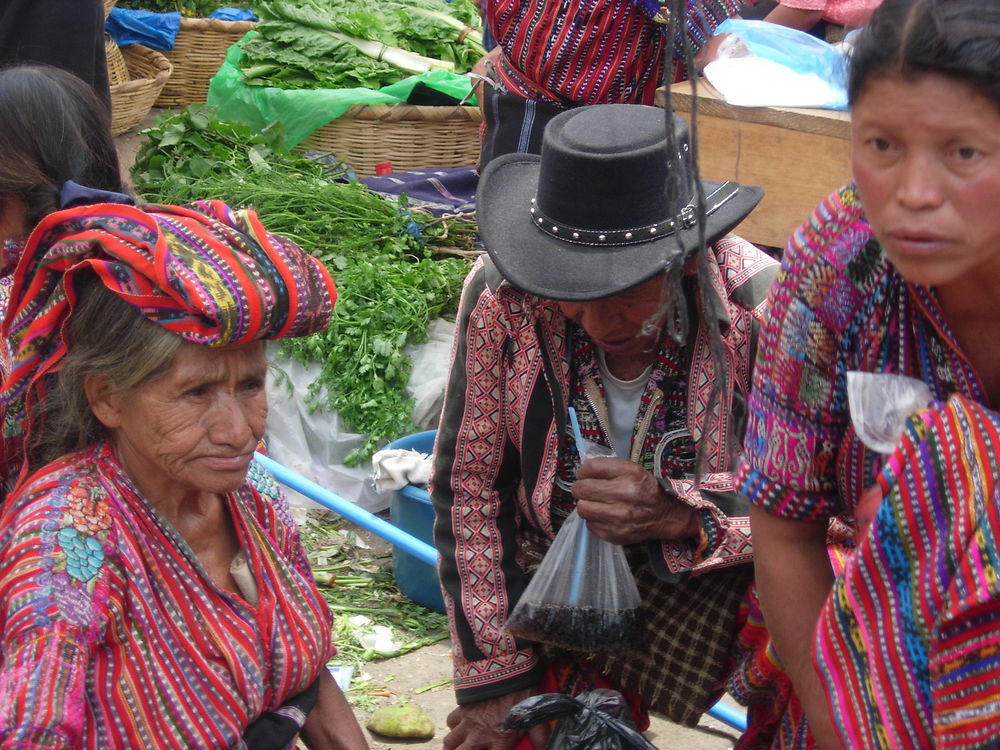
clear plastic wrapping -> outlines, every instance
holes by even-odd
[[[622,547],[599,538],[589,531],[584,520],[574,510],[563,524],[534,575],[508,619],[507,630],[513,634],[533,641],[589,652],[614,650],[637,635],[641,624],[640,595]],[[593,455],[592,443],[590,448],[586,457]]]

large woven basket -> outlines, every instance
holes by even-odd
[[[104,12],[106,17],[108,16],[115,5],[117,0],[104,0],[103,5],[104,3]]]
[[[227,21],[209,18],[182,18],[173,49],[163,52],[174,67],[174,72],[156,101],[156,106],[167,108],[183,107],[193,103],[202,103],[206,101],[210,80],[222,65],[228,48],[257,25],[251,21]]]
[[[136,44],[119,49],[115,43],[106,41],[111,97],[111,126],[113,134],[118,135],[138,126],[148,114],[161,90],[171,75],[172,65],[161,52]],[[124,62],[124,73],[120,62]]]
[[[419,168],[472,166],[477,163],[480,149],[479,129],[481,114],[477,106],[432,106],[399,104],[353,105],[340,117],[313,132],[300,145],[300,150],[315,149],[333,154],[361,176],[369,176],[375,173],[375,165],[380,162],[390,162],[395,172]]]

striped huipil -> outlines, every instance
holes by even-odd
[[[817,626],[815,658],[827,689],[828,704],[845,746],[854,750],[927,747],[984,750],[1000,746],[1000,501],[1000,414],[956,395],[945,404],[919,413],[910,418],[899,448],[889,458],[879,481],[884,498],[870,529],[836,581]]]
[[[275,709],[311,684],[333,653],[330,612],[315,586],[285,501],[263,495],[247,483],[226,498],[234,529],[259,591],[256,606],[213,584],[181,536],[141,497],[106,443],[54,461],[34,474],[5,502],[0,525],[0,746],[111,748],[228,748],[239,742],[243,729],[264,711]]]
[[[827,547],[836,574],[852,545],[850,531],[858,498],[879,478],[885,458],[859,440],[848,410],[846,372],[855,371],[905,375],[925,381],[935,399],[944,400],[956,393],[981,404],[987,400],[982,382],[958,344],[932,289],[907,282],[888,261],[867,220],[856,186],[851,183],[827,197],[789,239],[780,271],[770,293],[770,317],[762,329],[742,461],[737,473],[738,485],[751,503],[772,515],[795,520],[834,520],[827,540],[843,542]],[[799,750],[815,746],[797,699],[783,673],[755,602],[740,638],[745,652],[739,673],[730,681],[729,692],[749,707],[755,725],[772,727],[758,737],[743,737],[747,747]]]

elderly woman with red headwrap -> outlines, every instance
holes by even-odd
[[[14,358],[2,390],[8,433],[20,433],[20,479],[0,508],[0,747],[285,748],[300,733],[311,748],[365,748],[367,744],[350,708],[325,666],[332,653],[330,612],[314,584],[295,526],[273,480],[252,467],[253,452],[264,432],[266,412],[264,341],[308,334],[327,326],[337,293],[324,266],[286,239],[269,234],[252,211],[234,211],[217,200],[188,206],[129,206],[70,184],[63,191],[64,209],[48,215],[32,231],[16,269],[3,331]]]

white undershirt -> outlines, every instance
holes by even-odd
[[[628,381],[620,380],[610,373],[605,360],[604,352],[598,349],[597,357],[605,390],[605,398],[608,412],[610,436],[615,455],[624,458],[630,458],[632,437],[644,389],[652,368],[652,363],[636,378]]]

